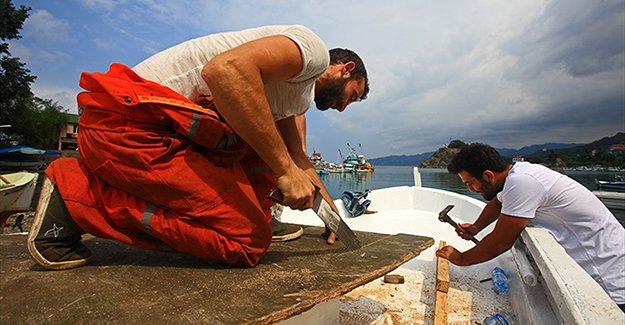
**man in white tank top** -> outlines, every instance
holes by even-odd
[[[290,26],[267,26],[240,31],[215,34],[189,40],[151,56],[132,69],[140,76],[168,87],[198,103],[210,103],[242,139],[247,142],[272,170],[278,187],[284,195],[283,204],[295,209],[311,208],[316,186],[332,206],[332,200],[308,160],[305,148],[305,113],[314,100],[318,109],[323,110],[334,109],[341,112],[351,103],[365,99],[369,90],[367,74],[362,60],[352,50],[334,49],[329,52],[321,39],[305,26],[294,25]],[[292,236],[280,237],[276,230],[285,226],[272,222],[274,229],[274,240],[292,239]],[[299,226],[295,237],[302,233]]]
[[[28,240],[29,251],[35,260],[46,269],[68,269],[88,264],[91,253],[80,241],[84,232],[147,249],[172,250],[217,263],[253,266],[259,264],[275,236],[270,209],[275,203],[267,196],[276,187],[284,194],[282,204],[295,209],[311,208],[317,189],[334,210],[338,212],[307,156],[304,114],[314,101],[318,109],[343,111],[349,104],[366,98],[369,88],[366,70],[360,57],[352,51],[344,49],[328,50],[322,40],[306,27],[296,26],[269,26],[207,36],[184,42],[154,55],[131,69],[119,63],[112,64],[108,72],[82,73],[80,83],[85,91],[78,95],[80,133],[78,140],[82,159],[60,158],[49,166],[41,201],[36,213],[35,230]],[[280,240],[294,239],[302,232],[298,226],[299,233],[282,233]],[[51,238],[49,229],[65,229]],[[328,243],[335,242],[334,234],[328,233]]]
[[[563,247],[570,256],[601,286],[621,309],[625,308],[625,230],[603,203],[589,190],[569,177],[541,165],[521,162],[511,165],[493,148],[485,144],[475,143],[462,149],[453,157],[448,169],[450,173],[458,174],[471,191],[480,193],[488,202],[477,220],[472,224],[463,224],[462,227],[474,235],[478,233],[496,220],[496,228],[471,249],[461,253],[451,246],[444,247],[437,251],[437,256],[443,257],[457,265],[470,265],[480,263],[491,259],[510,249],[524,228],[529,225],[547,229]],[[466,235],[460,236],[468,240]]]

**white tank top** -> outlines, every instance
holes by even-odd
[[[329,64],[329,53],[324,43],[319,37],[306,27],[298,25],[291,26],[267,26],[240,31],[214,34],[187,41],[155,54],[134,67],[133,70],[142,77],[168,87],[181,94],[193,101],[206,97],[211,98],[210,91],[201,76],[201,72],[206,63],[219,54],[253,40],[273,35],[283,35],[294,41],[299,47],[303,61],[303,69],[291,79],[265,85],[265,91],[275,120],[305,113],[314,99],[314,87],[315,81],[327,68]]]

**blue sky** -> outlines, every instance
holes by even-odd
[[[80,72],[105,71],[113,61],[133,66],[154,53],[186,40],[212,33],[273,24],[303,24],[315,31],[330,47],[345,47],[357,51],[365,62],[370,78],[371,91],[367,100],[352,105],[344,112],[319,112],[313,107],[308,114],[308,150],[315,148],[331,161],[336,159],[338,151],[347,152],[347,143],[357,148],[359,144],[369,158],[398,154],[416,154],[435,150],[452,139],[488,143],[496,147],[516,148],[549,142],[584,143],[625,131],[625,1],[550,0],[496,1],[407,0],[403,1],[345,1],[303,0],[299,1],[123,0],[55,0],[23,1],[13,0],[14,6],[25,5],[33,9],[21,32],[22,39],[9,42],[11,54],[20,58],[37,78],[32,87],[37,96],[55,100],[74,114]]]

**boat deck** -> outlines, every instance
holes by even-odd
[[[338,297],[393,270],[433,244],[433,239],[424,236],[379,234],[367,232],[356,232],[364,247],[350,252],[341,244],[327,245],[320,236],[323,229],[318,227],[305,227],[305,232],[301,239],[284,243],[274,243],[260,265],[254,268],[232,268],[211,264],[180,254],[144,251],[107,240],[92,238],[83,241],[94,253],[92,264],[78,269],[62,271],[45,271],[32,261],[26,249],[26,235],[0,235],[0,303],[0,324],[31,323],[150,323],[269,324],[301,313],[324,301]]]

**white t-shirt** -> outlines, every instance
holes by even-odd
[[[589,190],[569,177],[541,165],[519,162],[514,165],[505,181],[504,188],[497,196],[502,205],[501,213],[509,216],[529,218],[530,225],[547,229],[581,267],[598,282],[617,304],[625,304],[625,230],[603,203]]]
[[[265,85],[265,90],[275,121],[291,116],[304,114],[311,105],[314,98],[314,86],[315,82],[327,68],[330,61],[328,51],[324,43],[319,37],[306,27],[298,25],[290,26],[267,26],[240,31],[214,34],[190,40],[177,45],[151,56],[132,69],[142,77],[168,87],[188,98],[194,102],[201,97],[210,97],[210,91],[201,76],[202,68],[213,58],[221,53],[253,40],[274,35],[283,35],[294,41],[299,47],[303,61],[303,69],[291,79],[284,81]]]

